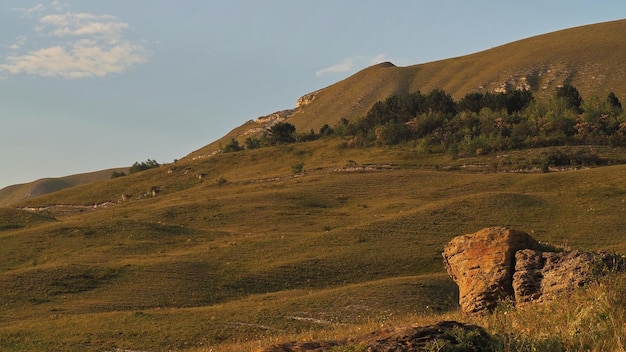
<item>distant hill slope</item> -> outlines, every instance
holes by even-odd
[[[375,102],[386,99],[390,95],[419,91],[426,93],[434,89],[443,89],[457,99],[472,91],[494,91],[510,88],[525,88],[531,90],[537,98],[550,97],[558,86],[567,83],[574,85],[583,97],[604,96],[612,91],[622,100],[626,100],[626,67],[623,63],[626,53],[626,20],[615,21],[572,28],[525,39],[469,55],[405,67],[398,67],[390,63],[383,63],[369,67],[333,85],[302,97],[294,110],[290,110],[286,120],[296,126],[298,131],[319,130],[324,124],[335,125],[343,118],[350,120],[363,116]],[[263,127],[271,118],[266,118],[248,122],[243,126],[237,128],[223,138],[191,154],[191,158],[209,155],[219,149],[219,145],[233,138],[243,141],[248,133]]]
[[[96,181],[109,179],[114,171],[122,171],[126,172],[129,168],[117,168],[93,172],[79,174],[56,178],[46,178],[27,183],[9,186],[0,190],[0,207],[10,205],[25,200],[57,191],[67,188],[90,183]]]

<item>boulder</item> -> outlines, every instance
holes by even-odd
[[[515,272],[513,278],[513,286],[516,304],[546,301],[557,297],[561,294],[571,291],[586,284],[606,271],[620,269],[611,263],[619,264],[621,256],[614,256],[604,253],[593,253],[576,250],[565,252],[545,252],[533,250],[521,250],[516,253]]]
[[[476,233],[456,237],[445,246],[443,254],[444,263],[449,274],[459,287],[459,301],[462,311],[468,313],[486,312],[492,310],[502,299],[509,299],[518,304],[547,301],[555,298],[562,294],[584,285],[606,272],[626,270],[626,257],[617,254],[584,252],[579,250],[558,252],[541,250],[539,243],[526,233],[502,227],[484,228]]]
[[[445,246],[443,254],[444,263],[449,274],[459,287],[459,301],[462,311],[469,313],[474,313],[488,311],[494,308],[501,299],[512,297],[514,293],[512,281],[515,268],[515,253],[520,250],[527,249],[539,250],[539,243],[526,233],[503,227],[492,227],[483,229],[475,233],[456,237]]]

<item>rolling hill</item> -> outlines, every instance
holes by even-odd
[[[567,83],[576,86],[584,99],[594,96],[605,96],[612,91],[622,99],[626,99],[626,67],[622,64],[626,53],[626,20],[615,21],[567,29],[525,39],[469,55],[405,67],[398,67],[390,63],[374,65],[330,86],[303,96],[294,110],[290,110],[286,121],[295,125],[298,131],[318,130],[325,124],[335,126],[344,118],[350,120],[364,116],[375,102],[384,100],[391,95],[419,91],[426,93],[434,89],[443,89],[457,99],[471,92],[491,92],[508,88],[527,88],[538,98],[549,98],[558,86]],[[217,141],[190,154],[191,158],[210,155],[232,138],[242,141],[251,133],[263,128],[270,119],[266,117],[248,122]]]
[[[63,189],[96,181],[109,179],[112,173],[121,171],[126,172],[128,168],[118,168],[79,174],[56,178],[47,178],[41,179],[28,183],[9,186],[0,190],[0,207],[5,206],[31,198],[36,197]]]
[[[531,233],[537,240],[555,246],[626,253],[626,184],[626,148],[603,145],[548,147],[458,158],[445,154],[420,151],[410,145],[349,148],[338,138],[327,138],[215,155],[219,140],[171,164],[113,179],[103,177],[39,196],[19,199],[14,188],[10,207],[0,207],[0,351],[113,351],[117,350],[252,351],[280,340],[337,337],[343,339],[375,329],[450,318],[473,322],[458,314],[458,290],[444,270],[440,251],[451,238],[490,226],[508,226]],[[442,88],[459,97],[470,91],[526,83],[539,95],[567,81],[578,86],[584,96],[614,91],[621,99],[626,92],[620,62],[624,56],[626,20],[551,33],[460,58],[401,68],[388,63],[370,67],[341,82],[304,97],[296,109],[244,124],[222,139],[241,138],[274,118],[285,118],[302,130],[362,115],[376,101],[395,93]],[[564,340],[567,350],[592,350],[582,338],[596,312],[581,305],[562,308],[579,314],[558,324],[561,335],[540,333],[519,327],[491,331],[536,351]],[[592,151],[607,166],[531,169],[553,152],[576,155],[579,151]],[[618,336],[626,321],[619,320],[606,331],[593,330],[589,340]],[[532,319],[549,325],[553,323],[546,307]]]

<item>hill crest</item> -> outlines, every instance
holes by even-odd
[[[374,103],[395,94],[405,94],[417,91],[428,92],[434,89],[443,89],[457,99],[471,92],[496,92],[508,89],[528,89],[539,99],[546,99],[551,96],[556,88],[565,84],[574,85],[585,99],[594,96],[604,96],[612,91],[621,99],[626,99],[626,84],[621,78],[626,75],[626,68],[621,63],[626,52],[626,19],[565,29],[516,41],[472,54],[426,63],[402,67],[386,62],[368,67],[332,85],[304,95],[296,103],[295,108],[281,111],[255,120],[251,120],[233,130],[222,138],[188,155],[192,159],[212,155],[232,138],[242,142],[250,134],[262,132],[268,125],[277,121],[286,121],[296,126],[298,131],[318,130],[325,124],[335,126],[343,119],[353,120],[365,115]],[[277,114],[281,119],[270,119]]]

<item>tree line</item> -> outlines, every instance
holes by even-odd
[[[395,95],[376,103],[363,117],[350,121],[343,119],[335,126],[324,125],[318,132],[298,133],[293,125],[285,122],[274,124],[261,137],[249,137],[241,147],[233,138],[221,151],[228,152],[279,144],[308,141],[320,138],[337,137],[344,138],[347,146],[356,147],[410,143],[425,151],[449,153],[453,155],[483,154],[495,151],[552,146],[588,144],[603,144],[615,146],[626,146],[626,118],[621,103],[615,94],[611,92],[604,98],[593,97],[585,101],[574,86],[567,84],[556,89],[552,97],[544,101],[537,101],[529,90],[512,90],[496,93],[470,92],[457,102],[444,90],[436,89],[427,94],[416,92],[404,95]]]

